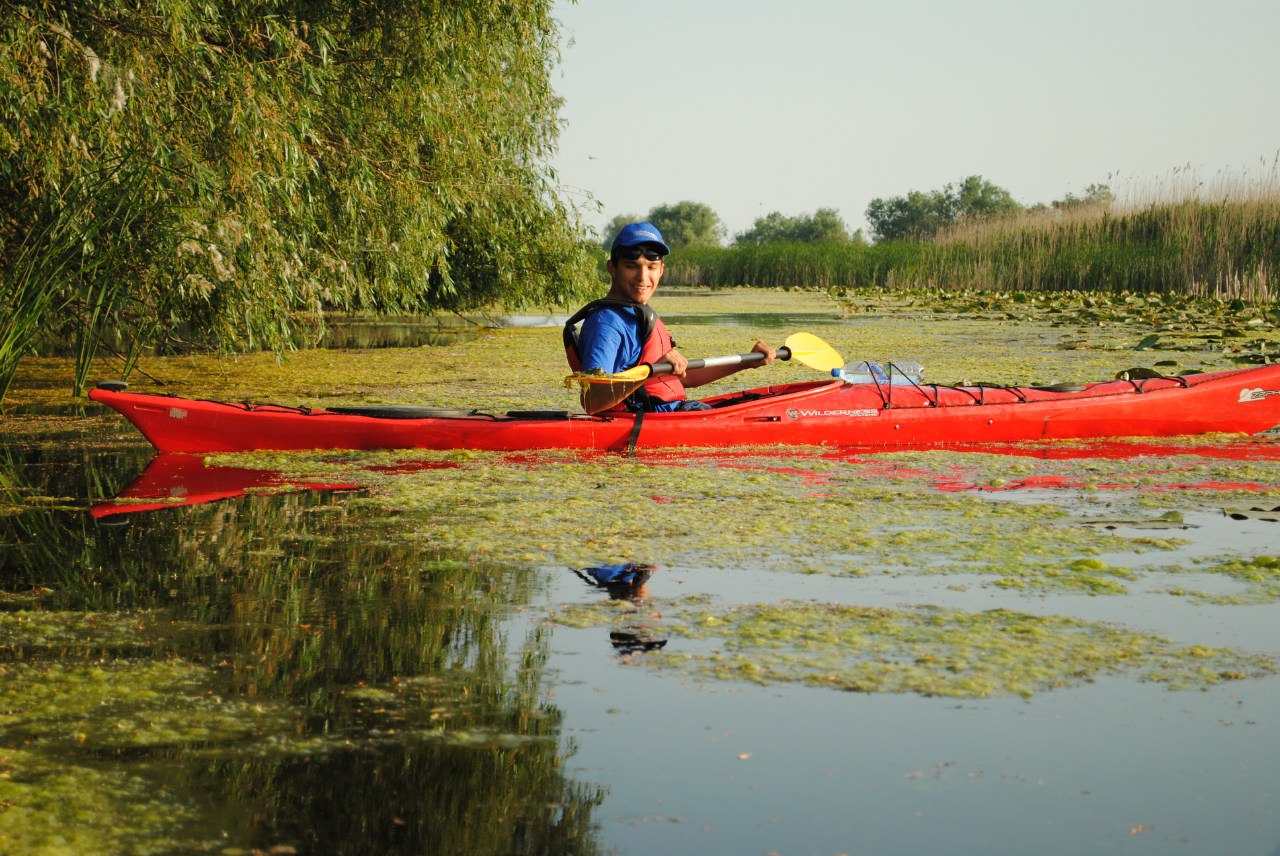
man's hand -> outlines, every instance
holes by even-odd
[[[753,352],[759,352],[765,354],[765,359],[760,363],[753,365],[757,368],[764,365],[768,365],[775,361],[776,357],[776,350],[761,340],[757,340],[752,349]]]
[[[665,361],[670,363],[673,367],[671,374],[684,379],[687,370],[688,362],[687,358],[674,348],[664,354],[660,361]]]

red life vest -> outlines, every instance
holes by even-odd
[[[640,363],[651,365],[661,360],[675,345],[666,326],[650,306],[611,298],[604,298],[589,303],[569,318],[564,325],[563,338],[568,363],[573,371],[581,371],[582,365],[578,342],[578,325],[596,311],[607,306],[636,308],[638,317],[637,333],[641,343]],[[627,399],[640,409],[650,410],[653,402],[664,403],[686,399],[685,387],[680,379],[672,374],[648,378],[641,389]],[[613,410],[628,410],[627,403],[620,403]]]

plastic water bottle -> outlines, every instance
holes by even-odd
[[[832,375],[849,383],[881,384],[909,385],[922,383],[924,368],[920,363],[912,361],[894,362],[887,365],[871,361],[860,361],[849,364],[845,368],[832,370]]]
[[[923,382],[924,372],[924,367],[921,363],[914,361],[894,361],[890,364],[894,383],[913,383],[918,384]]]
[[[832,370],[832,375],[850,383],[872,383],[887,384],[889,379],[887,374],[879,363],[864,360],[851,363],[842,368]]]

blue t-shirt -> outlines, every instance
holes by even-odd
[[[618,306],[605,306],[593,312],[582,324],[579,335],[579,352],[583,370],[601,369],[611,374],[634,367],[640,363],[641,345],[639,338],[639,310],[632,307]],[[681,405],[680,400],[658,404],[652,409],[656,412],[674,411]]]
[[[640,362],[641,344],[638,337],[638,310],[630,307],[605,306],[595,311],[583,322],[579,335],[579,351],[583,369],[588,371],[599,369],[611,374],[636,366]]]

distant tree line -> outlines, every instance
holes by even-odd
[[[1027,207],[1020,205],[1008,191],[975,174],[931,192],[911,191],[904,196],[874,199],[864,213],[874,242],[926,240],[961,222],[997,219],[1024,212],[1068,211],[1084,206],[1108,206],[1113,198],[1108,186],[1100,184],[1090,185],[1081,198],[1070,193],[1047,205],[1042,203]],[[812,214],[787,216],[777,210],[755,220],[751,228],[735,235],[729,248],[757,247],[778,243],[823,244],[867,244],[860,229],[851,234],[836,208],[820,208]],[[603,245],[608,247],[620,229],[628,223],[646,219],[658,226],[673,249],[723,247],[727,230],[716,211],[704,203],[684,201],[655,207],[646,215],[625,214],[615,216],[603,230]]]
[[[948,184],[941,189],[928,192],[912,191],[905,196],[873,199],[866,211],[867,221],[875,241],[918,240],[928,238],[966,218],[994,218],[1019,212],[1022,208],[1007,191],[978,176],[970,176],[957,184]]]
[[[657,205],[646,215],[625,214],[615,216],[604,229],[602,243],[607,248],[626,223],[647,220],[657,226],[672,249],[722,247],[727,230],[717,213],[705,203],[684,201],[670,205]],[[822,208],[811,214],[788,216],[776,211],[757,219],[751,228],[736,235],[731,243],[732,247],[744,247],[783,242],[844,244],[863,241],[860,231],[851,235],[836,209]]]
[[[976,175],[967,177],[957,184],[948,184],[941,189],[928,192],[912,191],[905,196],[873,200],[867,208],[866,217],[874,239],[878,242],[930,239],[947,229],[963,222],[990,221],[1025,212],[1071,211],[1084,207],[1108,207],[1113,201],[1113,195],[1106,184],[1092,184],[1086,189],[1083,197],[1077,197],[1070,193],[1048,205],[1041,203],[1026,207],[1018,203],[1009,192]]]

